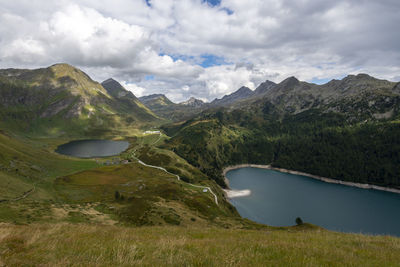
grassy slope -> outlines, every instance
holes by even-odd
[[[395,265],[399,260],[400,242],[398,238],[355,235],[330,232],[308,225],[300,227],[278,228],[259,225],[242,219],[224,201],[217,207],[210,195],[191,187],[172,176],[158,170],[144,167],[136,163],[95,168],[98,164],[93,160],[83,160],[64,157],[51,152],[57,144],[66,140],[57,139],[47,140],[18,139],[2,133],[0,137],[1,152],[0,193],[12,197],[18,196],[36,183],[38,189],[26,199],[15,202],[0,203],[0,221],[15,224],[0,224],[0,265],[98,265],[102,266],[119,265],[230,265],[242,266],[251,265],[306,265],[310,266],[342,264],[355,265]],[[131,146],[121,157],[133,160],[131,151],[138,149],[137,156],[151,164],[159,164],[167,168],[179,168],[193,181],[213,186],[221,198],[221,193],[213,181],[207,181],[202,173],[170,151],[151,145],[158,140],[157,135],[130,138]],[[124,196],[124,200],[115,200],[114,194],[117,189]],[[136,228],[129,225],[154,225]],[[121,226],[105,226],[117,223]],[[162,137],[159,146],[167,137]],[[181,225],[176,227],[164,225]]]
[[[0,70],[0,118],[0,128],[34,137],[47,137],[71,136],[75,137],[90,136],[130,135],[135,134],[136,130],[142,127],[146,128],[162,122],[162,120],[156,116],[136,99],[111,97],[103,87],[81,71],[67,64],[57,64],[45,69],[29,70]]]
[[[3,179],[0,179],[0,199],[7,198],[14,198],[19,196],[24,192],[36,186],[36,193],[33,195],[35,199],[45,199],[52,198],[51,191],[52,183],[56,177],[79,171],[96,167],[98,164],[93,160],[76,159],[62,156],[52,152],[50,147],[46,143],[33,142],[29,140],[18,139],[0,132],[0,175]]]
[[[312,111],[286,117],[280,121],[263,116],[242,111],[230,112],[213,114],[200,119],[189,121],[183,124],[175,124],[163,127],[165,131],[173,137],[166,142],[165,148],[172,149],[179,155],[214,179],[221,185],[224,185],[221,175],[223,166],[245,163],[262,164],[272,164],[273,166],[305,172],[330,178],[361,183],[369,183],[384,186],[398,187],[400,183],[399,178],[399,128],[392,121],[375,121],[356,123],[349,123],[342,117],[335,114],[328,114]]]
[[[123,165],[107,166],[66,176],[58,179],[55,185],[60,197],[62,197],[65,203],[77,204],[88,203],[102,203],[97,208],[114,216],[123,224],[134,225],[156,225],[169,224],[178,225],[211,224],[229,227],[239,225],[240,219],[237,213],[220,198],[220,205],[216,205],[211,194],[202,192],[201,188],[195,188],[182,181],[178,181],[176,177],[160,170],[143,166],[137,163]],[[123,196],[123,200],[115,200],[116,190]]]
[[[212,195],[189,185],[183,181],[178,181],[176,177],[159,170],[143,166],[137,163],[100,166],[104,161],[128,159],[136,162],[131,152],[138,147],[148,147],[158,140],[161,144],[166,136],[159,139],[157,135],[147,135],[130,139],[131,147],[120,156],[94,160],[84,160],[65,157],[52,152],[56,145],[68,141],[60,139],[36,140],[25,140],[0,134],[0,163],[2,167],[0,174],[0,199],[12,200],[23,195],[27,191],[35,189],[26,199],[8,202],[0,202],[0,221],[19,223],[46,222],[60,222],[64,221],[83,222],[120,223],[132,225],[186,224],[231,226],[243,224],[237,213],[226,201],[221,190],[202,173],[170,151],[162,150],[155,147],[151,147],[151,164],[161,165],[171,171],[177,171],[190,181],[212,187],[219,199],[219,206],[215,205]],[[124,200],[115,201],[115,191],[119,191],[124,196]],[[169,159],[166,165],[156,161],[160,158]]]
[[[307,226],[276,230],[239,230],[215,228],[157,227],[142,227],[136,228],[109,226],[57,224],[59,225],[45,224],[28,226],[0,225],[0,263],[9,266],[31,265],[68,266],[223,266],[362,266],[397,266],[400,261],[400,239],[391,237],[377,236],[367,236],[352,234],[342,234],[311,228]]]

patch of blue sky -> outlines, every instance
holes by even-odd
[[[226,62],[224,58],[215,55],[209,54],[204,54],[200,56],[201,60],[200,64],[197,64],[205,68],[212,67],[212,66],[229,65],[233,63]]]
[[[234,63],[227,62],[223,57],[221,57],[211,54],[203,54],[198,57],[186,55],[174,54],[167,54],[161,53],[158,55],[162,56],[167,55],[171,57],[174,61],[181,60],[185,62],[187,62],[191,64],[195,64],[203,67],[204,68],[213,67],[211,66],[230,65]]]
[[[146,75],[145,78],[146,81],[154,80],[155,79],[154,75]]]
[[[170,54],[167,56],[170,56],[174,61],[181,60],[187,62],[191,62],[195,60],[195,57],[193,56],[186,55],[174,54]]]
[[[221,4],[221,0],[202,0],[203,3],[206,3],[212,7],[219,7],[220,5]],[[226,7],[222,7],[218,9],[220,10],[218,11],[223,11],[227,13],[228,15],[232,15],[234,13],[233,10],[230,9]]]
[[[223,7],[218,10],[223,11],[225,11],[228,15],[232,15],[234,13],[231,9],[224,7]]]
[[[221,1],[222,0],[202,0],[203,3],[207,3],[212,6],[216,6],[220,5]]]
[[[333,79],[338,79],[338,80],[342,79],[347,75],[341,75],[337,76],[328,78],[319,78],[315,77],[309,82],[313,83],[321,85],[321,84],[325,84],[332,80]]]
[[[311,81],[311,83],[320,84],[318,85],[323,84],[324,84],[330,81],[332,79],[328,78],[323,78],[321,79],[317,78],[313,78]]]

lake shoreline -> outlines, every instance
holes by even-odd
[[[228,197],[229,194],[225,191],[230,191],[228,178],[227,180],[226,173],[232,170],[249,167],[256,168],[272,170],[290,174],[299,175],[315,179],[321,181],[329,183],[338,184],[366,189],[371,189],[389,192],[400,194],[400,189],[378,186],[369,184],[365,184],[350,182],[342,181],[311,174],[306,173],[298,171],[296,171],[280,168],[273,167],[270,165],[245,164],[244,164],[240,164],[236,165],[228,166],[223,169],[223,174],[226,185],[228,190],[224,190]]]

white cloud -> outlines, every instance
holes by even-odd
[[[18,0],[10,1],[0,0],[0,67],[41,67],[59,62],[66,62],[81,68],[99,80],[113,77],[122,81],[136,94],[164,93],[177,102],[192,96],[209,100],[234,91],[243,85],[253,88],[266,79],[270,79],[276,82],[293,75],[305,80],[339,77],[349,73],[366,72],[379,78],[398,79],[400,64],[400,36],[396,34],[400,19],[400,3],[392,0],[374,1],[342,0],[334,1],[302,0],[222,0],[220,6],[213,7],[199,0],[176,1],[172,0],[152,0],[150,9],[143,0],[64,0],[56,1],[34,0]],[[233,64],[204,68],[197,65],[204,53],[218,56]],[[188,60],[176,60],[170,55],[184,55]],[[151,74],[155,79],[146,79]],[[228,15],[228,9],[234,13]]]
[[[145,88],[137,86],[136,84],[129,83],[125,81],[121,81],[123,82],[120,82],[122,86],[126,87],[125,88],[133,93],[134,93],[134,95],[138,97],[143,96],[143,94],[146,90]]]

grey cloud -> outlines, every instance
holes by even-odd
[[[242,85],[256,86],[266,79],[277,81],[292,75],[308,81],[314,77],[325,78],[337,77],[352,72],[364,71],[380,78],[396,80],[400,71],[400,36],[397,29],[400,24],[400,2],[396,0],[370,1],[364,0],[348,0],[330,1],[308,0],[301,1],[293,0],[268,1],[254,0],[222,0],[221,7],[235,11],[232,15],[197,1],[176,1],[154,0],[150,9],[142,0],[133,1],[129,0],[74,0],[68,1],[17,0],[13,1],[0,1],[0,67],[38,67],[60,62],[67,62],[82,68],[100,81],[111,76],[122,81],[131,82],[144,89],[144,93],[167,93],[177,102],[192,96],[211,99],[236,90]],[[234,65],[206,69],[197,65],[201,54],[215,54]],[[167,56],[159,56],[161,52],[169,54],[190,56],[194,59],[185,62],[175,61]],[[145,80],[146,75],[155,75],[155,80]]]

